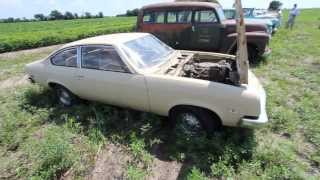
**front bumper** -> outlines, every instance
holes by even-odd
[[[268,118],[266,110],[266,98],[267,100],[266,92],[262,89],[261,88],[260,95],[260,104],[261,112],[259,118],[257,119],[242,118],[240,121],[240,127],[249,128],[259,128],[264,126],[269,121]]]

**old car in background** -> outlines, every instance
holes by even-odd
[[[173,2],[171,3],[164,3],[149,5],[142,8],[139,14],[137,22],[137,27],[138,31],[151,33],[172,47],[179,49],[196,50],[226,53],[231,54],[235,54],[237,47],[236,41],[237,37],[235,20],[227,20],[221,7],[219,4],[203,2]],[[247,22],[246,27],[247,32],[246,33],[248,45],[249,59],[253,62],[257,57],[269,52],[268,45],[270,37],[266,26],[260,23],[251,22]]]
[[[273,27],[275,33],[281,25],[281,13],[277,12],[273,12],[261,9],[249,8],[244,8],[244,9],[245,18],[258,19],[262,19],[269,20],[273,23]]]
[[[257,19],[249,18],[245,18],[245,22],[246,24],[250,23],[263,24],[267,26],[267,32],[270,34],[274,34],[276,32],[276,28],[275,30],[274,25],[272,21],[268,19]],[[225,9],[222,11],[224,11],[226,19],[235,19],[236,17],[236,13],[235,9]]]
[[[67,106],[72,105],[78,98],[106,103],[112,105],[150,112],[163,116],[169,116],[172,122],[182,124],[191,131],[197,130],[211,132],[221,125],[236,127],[240,126],[253,127],[265,124],[268,120],[266,113],[266,95],[263,88],[253,73],[249,71],[248,84],[240,84],[236,56],[203,52],[176,50],[171,48],[149,33],[124,33],[94,37],[67,44],[44,59],[26,65],[26,71],[32,81],[54,89],[60,102]]]

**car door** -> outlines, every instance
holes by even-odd
[[[77,61],[78,53],[78,48],[76,47],[70,47],[63,49],[54,54],[50,57],[50,65],[46,67],[44,71],[48,72],[48,81],[50,82],[54,82],[64,86],[64,87],[68,89],[72,92],[76,94],[77,94],[77,85],[75,80],[76,78],[76,74],[78,73],[79,67],[80,66]]]
[[[90,46],[81,46],[81,67],[78,73],[78,87],[80,95],[88,99],[98,101],[118,106],[131,108],[148,112],[149,108],[147,92],[144,76],[139,74],[131,73],[129,69],[123,61],[116,50],[116,49],[111,46],[92,45]]]
[[[198,10],[194,11],[194,15],[192,31],[193,31],[192,35],[193,49],[200,50],[208,50],[206,51],[218,50],[220,46],[220,38],[222,34],[222,24],[221,24],[216,12],[214,9],[205,9],[203,10]]]

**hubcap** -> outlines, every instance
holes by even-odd
[[[194,114],[190,113],[184,113],[180,115],[178,121],[179,123],[177,124],[179,131],[180,131],[185,134],[193,136],[199,134],[197,133],[201,132],[201,125],[199,120]]]
[[[68,106],[71,105],[71,97],[68,92],[62,89],[59,91],[59,99],[62,104],[63,102],[63,104]]]

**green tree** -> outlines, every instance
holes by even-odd
[[[5,19],[5,22],[10,23],[14,22],[14,18],[12,17],[8,17],[10,18]]]
[[[54,20],[64,19],[64,17],[62,13],[57,10],[53,10],[53,12],[52,10],[49,16],[49,19]]]
[[[104,17],[103,12],[99,12],[98,15],[99,18],[103,18]]]
[[[271,2],[270,3],[269,8],[267,9],[271,10],[275,10],[274,11],[280,10],[283,4],[282,3],[282,2],[276,0]]]
[[[34,18],[40,21],[44,21],[46,19],[45,15],[41,14],[36,14],[35,13]]]
[[[84,18],[88,19],[92,18],[92,17],[91,13],[87,12],[84,13]]]
[[[65,19],[74,19],[75,18],[73,14],[72,13],[67,11],[66,13],[65,11],[64,18]]]
[[[127,16],[138,16],[139,12],[139,8],[138,10],[137,8],[132,10],[127,10],[126,15]]]
[[[74,13],[74,18],[77,19],[79,18],[79,15],[76,13]]]

